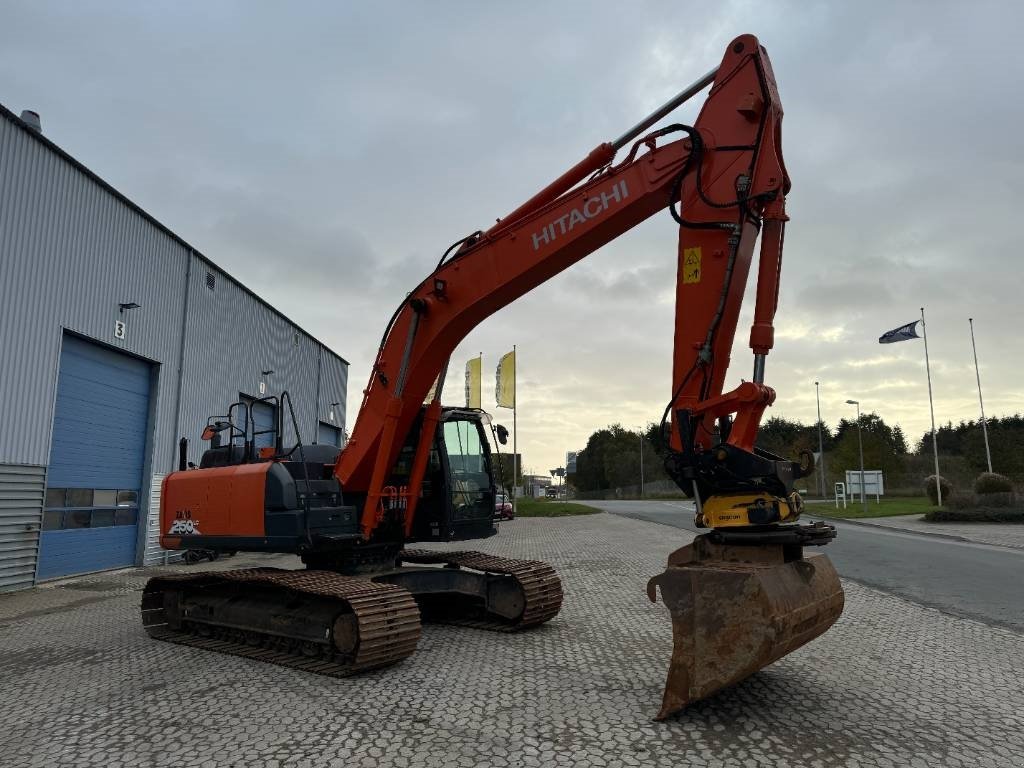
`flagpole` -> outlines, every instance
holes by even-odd
[[[517,403],[517,361],[516,346],[514,343],[513,348],[513,476],[512,480],[513,490],[512,496],[513,512],[514,517],[516,513],[516,492],[518,473],[518,463],[519,457],[517,449],[517,413],[516,409]]]
[[[924,308],[922,306],[921,311],[921,321],[924,341],[926,360],[926,371],[927,375],[933,444],[933,452],[934,456],[937,502],[937,506],[942,506],[942,497],[937,445],[937,435],[935,425],[933,399],[927,336]]]
[[[980,377],[973,326],[973,318],[969,318],[973,354],[974,358],[979,396],[979,402],[986,453],[988,472],[992,474],[993,470],[990,449],[987,431],[987,427],[984,410]]]
[[[818,421],[817,426],[819,441],[819,463],[820,489],[822,498],[826,498],[825,485],[825,462],[823,448],[823,434],[820,410],[820,401],[819,382],[815,380],[817,411],[817,417]]]

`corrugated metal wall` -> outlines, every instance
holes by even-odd
[[[302,437],[313,440],[318,420],[329,421],[330,402],[336,402],[334,423],[344,428],[347,363],[239,285],[57,148],[29,133],[0,107],[0,403],[4,404],[4,428],[0,432],[0,464],[45,466],[48,462],[61,343],[65,330],[156,363],[158,368],[152,400],[151,439],[146,474],[156,476],[176,468],[178,436],[192,438],[190,457],[197,462],[201,448],[197,437],[208,416],[222,413],[240,394],[257,395],[262,370],[276,372],[266,379],[268,395],[291,391]],[[115,338],[115,322],[126,323],[125,339]],[[118,305],[130,301],[142,306],[122,313]],[[214,290],[207,288],[207,272],[213,276]],[[140,523],[147,524],[146,509],[140,509]],[[35,520],[41,518],[41,495]],[[0,569],[6,557],[0,548]]]
[[[346,397],[347,390],[348,366],[347,362],[325,349],[321,348],[320,393],[318,412],[318,420],[335,426],[342,430],[344,440],[347,436],[349,429],[347,422]],[[332,409],[331,404],[335,402],[340,404]],[[316,429],[318,425],[314,423],[311,428]]]
[[[190,460],[198,462],[203,446],[197,439],[209,415],[224,415],[228,405],[237,400],[240,394],[259,398],[259,382],[264,381],[267,395],[278,395],[287,390],[293,401],[300,435],[306,443],[315,440],[318,420],[327,421],[331,402],[340,402],[334,417],[343,425],[345,417],[345,389],[347,385],[347,365],[289,322],[266,310],[260,302],[207,263],[195,257],[190,276],[189,319],[186,335],[182,400],[181,435],[190,438]],[[295,436],[287,409],[284,414],[286,444],[294,441]],[[320,379],[320,405],[316,404]],[[263,377],[262,371],[274,371]],[[212,290],[208,276],[212,276]]]
[[[181,308],[184,296],[188,251],[13,123],[0,118],[0,309],[0,402],[4,403],[4,428],[0,432],[0,463],[47,465],[58,363],[64,329],[147,359],[175,366],[180,352]],[[173,403],[159,391],[156,413],[155,444],[169,446],[175,430]],[[126,339],[114,338],[115,321],[126,322]],[[137,302],[142,307],[121,314],[118,307],[121,302]],[[170,461],[170,448],[163,451],[162,463]]]
[[[0,465],[0,592],[31,586],[35,575],[40,523],[40,511],[43,501],[45,482],[45,467],[36,466]]]
[[[151,491],[149,501],[150,509],[154,510],[150,517],[146,527],[145,550],[143,561],[143,565],[157,565],[180,560],[183,552],[164,550],[159,543],[160,530],[158,512],[159,508],[161,485],[166,473],[157,473],[152,476]]]

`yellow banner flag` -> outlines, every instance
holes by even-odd
[[[496,372],[496,382],[495,391],[496,403],[498,407],[515,408],[516,402],[516,372],[515,349],[501,357]]]
[[[428,393],[425,398],[424,403],[430,403],[438,396],[437,390],[440,377],[439,375],[434,381]]]
[[[482,357],[476,357],[467,361],[465,372],[465,383],[466,407],[479,409],[482,408]]]

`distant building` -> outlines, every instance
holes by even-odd
[[[514,465],[517,469],[518,479],[521,481],[523,477],[522,466],[522,458],[521,454],[514,454],[501,451],[492,453],[492,466],[496,480],[496,484],[504,488],[511,488],[520,483],[514,483],[512,479]]]
[[[550,475],[523,475],[524,495],[536,497],[545,495],[546,489],[552,485],[552,479]]]
[[[0,106],[0,400],[4,420],[0,435],[0,591],[27,587],[39,581],[74,574],[164,561],[169,555],[158,546],[158,504],[161,478],[176,467],[178,437],[190,437],[189,459],[198,463],[204,445],[197,439],[209,416],[221,415],[233,401],[246,401],[258,429],[275,421],[275,404],[260,397],[290,392],[302,440],[341,443],[346,421],[347,362],[285,317],[41,134],[37,116],[24,112],[25,121]],[[295,431],[285,413],[284,443],[295,442]]]

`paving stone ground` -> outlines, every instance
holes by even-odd
[[[667,609],[645,601],[646,578],[662,570],[666,555],[690,536],[658,525],[601,514],[575,518],[521,520],[503,525],[500,536],[478,543],[480,549],[552,562],[565,582],[566,605],[556,620],[518,636],[427,625],[416,655],[396,667],[340,680],[150,640],[139,625],[138,606],[142,584],[156,569],[106,574],[0,597],[0,767],[41,767],[386,766],[878,766],[985,766],[992,768],[1024,766],[1024,635],[944,614],[848,582],[845,616],[827,634],[741,684],[665,723],[653,723],[672,643]],[[252,562],[253,555],[226,560],[232,568]]]
[[[1024,524],[1007,523],[951,522],[936,523],[925,521],[922,514],[873,518],[854,521],[861,524],[876,525],[919,533],[938,534],[958,537],[970,541],[992,545],[1024,549]]]

